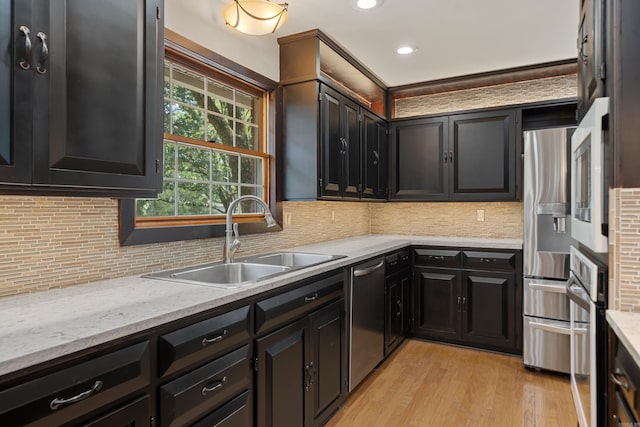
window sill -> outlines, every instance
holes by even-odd
[[[144,228],[136,228],[135,223],[135,201],[131,199],[121,199],[119,209],[119,217],[120,226],[119,230],[120,246],[128,246],[169,242],[175,241],[188,240],[222,237],[225,235],[225,224],[210,224]],[[281,212],[278,208],[274,217],[279,225],[268,228],[262,219],[258,222],[239,222],[239,231],[240,235],[274,232],[282,231],[281,220]]]

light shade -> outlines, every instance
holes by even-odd
[[[266,0],[235,0],[223,9],[222,14],[225,20],[226,24],[236,29],[241,32],[252,35],[261,35],[273,33],[287,21],[288,15],[287,11],[288,7],[288,3],[279,4]]]

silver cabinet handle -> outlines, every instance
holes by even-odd
[[[77,395],[67,399],[61,398],[56,398],[51,401],[50,406],[50,410],[56,410],[60,407],[64,405],[70,404],[81,401],[89,397],[95,393],[101,390],[103,385],[102,381],[95,381],[92,388]]]
[[[367,275],[384,266],[385,262],[383,258],[377,265],[363,269],[354,270],[353,275],[357,277]]]
[[[30,63],[32,44],[30,38],[30,32],[29,28],[23,25],[19,27],[19,31],[24,35],[25,39],[25,43],[24,47],[25,51],[25,58],[19,61],[19,66],[24,70],[30,69]]]
[[[224,386],[227,381],[227,377],[225,375],[223,378],[215,383],[211,387],[205,386],[202,388],[201,392],[202,396],[206,396],[208,393],[216,391],[220,389]]]
[[[378,165],[379,161],[379,155],[377,151],[375,149],[373,152],[374,157],[373,164],[374,165]]]
[[[461,309],[461,303],[462,299],[459,295],[457,298],[457,306],[459,312]]]
[[[221,334],[212,338],[203,338],[202,342],[201,342],[203,347],[207,346],[207,345],[215,343],[221,341],[227,334],[228,332],[225,328]]]
[[[307,303],[308,303],[316,300],[319,296],[317,292],[316,293],[310,296],[306,296],[304,300],[306,304]]]
[[[42,46],[40,59],[38,64],[36,67],[36,71],[40,74],[45,74],[47,71],[46,67],[46,63],[48,58],[49,51],[47,43],[47,38],[46,34],[42,32],[38,32],[36,36],[41,42]]]
[[[396,302],[398,310],[396,314],[398,317],[402,315],[402,302],[401,300],[397,300]]]
[[[493,258],[492,259],[488,258],[480,258],[479,260],[480,262],[489,263],[493,263],[497,262],[497,259]]]
[[[611,380],[617,385],[621,387],[626,390],[629,390],[630,387],[628,381],[626,381],[626,377],[620,369],[616,369],[615,372],[611,373],[610,376]],[[622,376],[625,380],[625,382],[622,381],[617,377]]]

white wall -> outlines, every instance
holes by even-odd
[[[254,36],[245,35],[227,27],[221,15],[221,9],[232,0],[165,0],[165,27],[239,64],[263,75],[275,81],[279,81],[279,50],[277,42],[277,35]]]

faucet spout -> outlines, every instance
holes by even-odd
[[[256,196],[252,195],[245,195],[237,198],[232,201],[229,206],[226,213],[225,243],[224,246],[224,263],[233,263],[235,254],[240,245],[239,236],[237,230],[237,223],[235,228],[232,223],[232,219],[233,213],[236,207],[241,201],[250,200],[254,201],[262,207],[265,213],[264,217],[267,227],[272,227],[278,224],[276,223],[270,212],[269,207],[263,200]],[[235,240],[233,236],[235,230]]]

